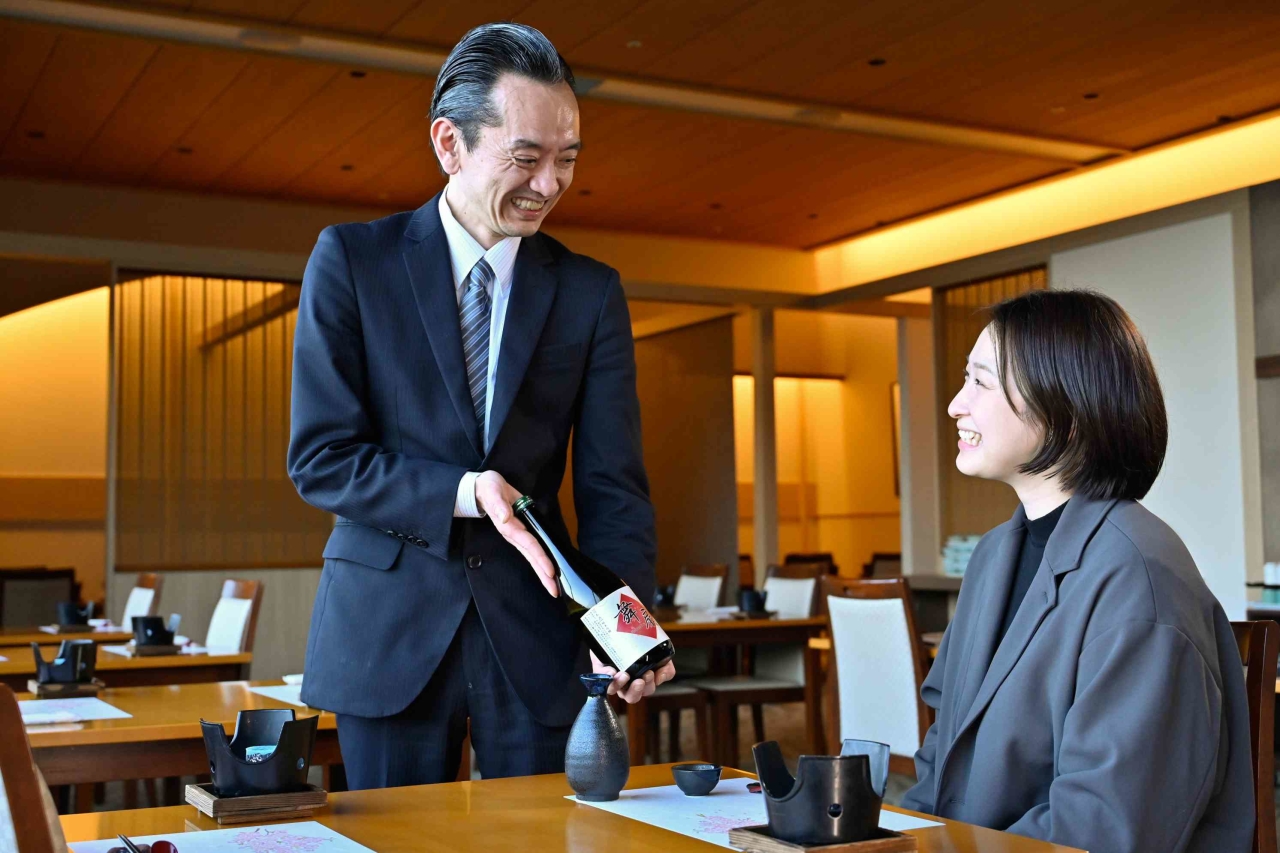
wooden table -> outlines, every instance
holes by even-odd
[[[97,643],[123,644],[133,639],[132,632],[117,628],[109,630],[98,630],[78,632],[52,633],[41,631],[38,626],[28,627],[0,628],[0,653],[13,659],[15,652],[3,650],[14,647],[28,647],[33,642],[40,644],[55,644],[67,639],[90,639]]]
[[[722,848],[564,799],[571,791],[561,774],[331,794],[329,806],[317,813],[315,820],[379,853],[435,853],[445,851],[565,851],[569,853],[714,853]],[[113,838],[119,833],[137,836],[166,834],[182,849],[181,833],[220,828],[189,805],[168,808],[69,815],[61,819],[68,842]],[[920,853],[1072,853],[1070,848],[947,820],[943,826],[914,830]],[[670,764],[632,767],[628,788],[671,785]],[[725,778],[748,775],[727,768]]]
[[[827,629],[829,623],[824,616],[799,619],[757,619],[719,618],[687,614],[678,620],[666,618],[660,613],[657,617],[676,648],[705,647],[729,647],[759,644],[793,644],[805,651],[805,723],[807,741],[820,751],[822,739],[821,734],[820,675],[817,656],[808,652],[808,641]],[[629,744],[633,766],[642,763],[647,752],[648,727],[646,723],[648,713],[644,700],[628,708],[627,719]]]
[[[153,685],[183,684],[243,680],[247,678],[253,658],[251,653],[189,655],[185,654],[148,657],[128,657],[99,651],[96,669],[97,677],[111,687],[127,687]],[[0,662],[0,682],[7,685],[16,692],[27,691],[27,681],[34,677],[36,669],[31,652],[29,648],[14,653],[5,653],[9,660]],[[51,658],[56,646],[41,649],[46,659]]]
[[[28,726],[27,733],[37,764],[50,785],[92,783],[128,779],[207,774],[208,768],[199,721],[221,722],[232,734],[238,710],[284,708],[295,710],[297,718],[320,715],[313,764],[324,766],[340,763],[334,715],[249,692],[251,686],[283,684],[278,681],[260,682],[232,681],[228,682],[103,689],[98,698],[132,715],[129,719],[100,720],[76,723]],[[18,695],[19,700],[34,699],[30,693]]]

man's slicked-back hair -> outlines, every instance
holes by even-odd
[[[570,67],[543,33],[530,26],[507,22],[484,24],[471,30],[452,49],[437,76],[428,119],[433,122],[438,118],[447,118],[458,127],[467,150],[473,150],[478,141],[481,128],[499,126],[503,120],[492,102],[492,90],[501,76],[509,72],[551,86],[565,81],[572,87],[575,81]]]
[[[1096,499],[1116,498],[1137,500],[1146,495],[1160,472],[1166,452],[1168,424],[1161,388],[1146,344],[1129,316],[1113,299],[1087,290],[1038,290],[1012,298],[991,308],[990,321],[1000,383],[1008,397],[1007,376],[1016,386],[1027,404],[1024,414],[1044,428],[1044,442],[1038,454],[1019,469],[1025,474],[1057,474],[1064,489]]]

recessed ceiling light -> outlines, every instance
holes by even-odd
[[[581,196],[590,196],[593,192],[589,189],[581,189],[578,194]]]
[[[1083,98],[1087,100],[1092,100],[1097,99],[1100,97],[1099,93],[1094,92],[1084,93]]]
[[[176,149],[177,153],[181,154],[186,155],[193,153],[193,149],[189,147],[185,146],[181,146]]]
[[[342,164],[339,168],[343,171],[352,171],[355,167],[351,164]]]
[[[626,43],[626,47],[630,49],[636,49],[642,47],[642,42],[639,40],[631,40]]]
[[[718,210],[722,209],[723,205],[717,202],[710,203],[710,209],[714,210]]]
[[[1218,122],[1223,123],[1227,123],[1233,121],[1232,116],[1226,115],[1219,115],[1217,118]]]
[[[885,65],[887,61],[885,58],[873,58],[868,61],[869,66],[877,67]]]
[[[808,219],[813,220],[818,218],[818,214],[816,213],[811,213],[809,214],[808,215]]]
[[[366,77],[367,72],[360,70],[353,70],[349,72],[350,77],[358,79]]]
[[[44,131],[36,130],[30,130],[26,132],[26,137],[33,139],[43,139],[45,135]]]

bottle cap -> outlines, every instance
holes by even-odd
[[[521,512],[534,505],[534,499],[531,497],[526,495],[519,498],[513,506],[514,511]]]

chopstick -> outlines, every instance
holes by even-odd
[[[133,842],[125,835],[121,833],[117,835],[131,853],[141,853],[141,852],[137,845]]]

